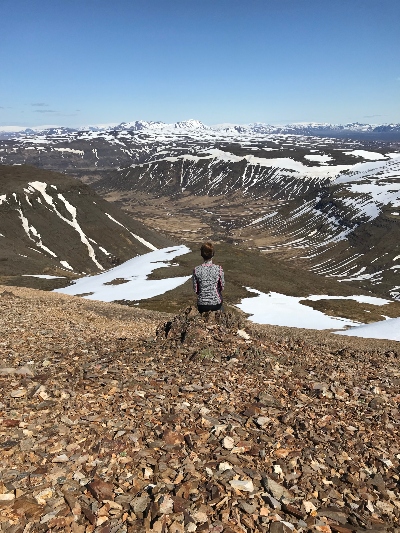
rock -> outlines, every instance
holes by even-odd
[[[385,400],[383,397],[379,396],[375,396],[369,403],[368,405],[370,408],[375,410],[380,408],[381,407],[385,404]]]
[[[28,366],[21,366],[23,367],[19,367],[15,370],[15,374],[18,375],[26,377],[30,377],[30,378],[34,377],[34,373],[32,369]],[[1,368],[0,371],[1,373]]]
[[[0,503],[13,501],[15,499],[15,495],[12,493],[3,493],[5,494],[0,494]]]
[[[184,441],[184,436],[179,433],[168,430],[164,432],[163,438],[166,443],[169,444],[173,445],[180,444]]]
[[[395,506],[388,502],[384,501],[378,500],[375,504],[378,509],[380,510],[385,514],[392,514],[395,508]]]
[[[181,313],[171,320],[174,328],[155,339],[156,322],[148,322],[149,314],[133,308],[52,294],[34,292],[29,298],[1,299],[0,366],[20,370],[28,353],[37,376],[0,372],[0,386],[4,392],[0,405],[0,455],[1,459],[0,512],[4,531],[29,525],[30,532],[46,530],[97,533],[138,533],[147,529],[162,533],[186,531],[239,532],[239,528],[264,533],[271,527],[287,530],[344,533],[357,529],[396,531],[399,516],[398,477],[400,466],[398,431],[400,416],[398,351],[377,351],[378,341],[365,343],[366,349],[338,351],[336,344],[351,342],[325,336],[315,344],[300,332],[266,334],[255,326],[250,345],[236,333],[245,326],[220,318]],[[379,396],[385,399],[377,417],[369,404]],[[28,390],[20,399],[9,397],[12,390]],[[227,363],[234,356],[235,366]]]
[[[106,516],[99,516],[96,520],[96,526],[98,527],[108,522],[109,518]]]
[[[25,516],[28,520],[32,521],[39,520],[42,515],[43,506],[39,504],[34,500],[28,497],[22,497],[15,501],[13,505],[13,509],[17,514],[21,516]]]
[[[291,532],[291,528],[287,527],[289,526],[280,521],[275,521],[277,522],[272,522],[269,527],[269,532],[272,533],[287,533]]]
[[[95,499],[99,501],[108,500],[114,500],[114,486],[110,483],[105,482],[99,479],[97,479],[90,483],[86,486]]]
[[[148,494],[145,492],[142,496],[134,498],[130,503],[130,505],[134,512],[136,514],[145,512],[150,503],[150,499]]]
[[[280,510],[281,508],[281,503],[275,498],[269,494],[267,493],[266,493],[262,495],[263,497],[272,508]]]
[[[250,338],[250,336],[246,331],[242,330],[238,329],[240,330],[237,330],[237,335],[242,338],[246,340],[249,340]]]
[[[0,367],[0,376],[4,376],[13,375],[16,371],[16,369],[15,368],[7,367]]]
[[[96,521],[96,517],[94,513],[89,509],[85,506],[81,506],[81,508],[82,512],[87,519],[90,523],[90,524],[94,525]]]
[[[279,405],[279,404],[276,398],[270,394],[265,392],[261,392],[258,396],[259,401],[263,404],[268,407],[273,407]]]
[[[165,495],[163,498],[159,508],[159,512],[162,514],[169,514],[173,512],[174,505],[174,501],[169,495]]]
[[[234,439],[232,437],[228,436],[227,436],[223,439],[222,444],[225,449],[233,449],[235,445]]]
[[[190,507],[190,501],[178,496],[174,496],[173,499],[173,512],[176,513],[180,513],[184,511],[189,507]]]
[[[197,511],[191,514],[191,515],[195,522],[198,523],[206,523],[208,520],[207,514],[205,512],[199,511]]]
[[[265,489],[273,495],[273,497],[279,500],[283,497],[290,501],[294,500],[293,494],[291,492],[271,478],[267,476],[263,478],[263,482]]]
[[[337,509],[325,508],[327,509],[322,508],[318,509],[318,516],[323,516],[329,518],[338,522],[341,524],[346,524],[348,519],[347,514]],[[315,506],[314,509],[315,511]]]
[[[252,514],[256,511],[257,507],[258,506],[254,503],[250,504],[243,500],[240,500],[239,503],[239,508],[241,509],[248,514]]]
[[[269,417],[265,417],[261,416],[263,417],[258,417],[256,420],[257,425],[258,425],[262,428],[266,426],[270,423],[271,419]]]
[[[19,389],[11,391],[10,396],[13,398],[21,398],[25,396],[27,392],[26,389]]]
[[[226,470],[230,470],[232,469],[232,465],[231,464],[226,462],[223,462],[218,465],[218,470],[221,472],[225,472]]]
[[[52,460],[53,463],[64,463],[69,461],[69,459],[67,455],[65,454],[61,454],[61,455],[54,457]]]
[[[5,427],[10,427],[8,428],[15,427],[19,426],[20,422],[20,420],[10,419],[3,419],[2,424]]]
[[[242,491],[249,492],[253,492],[254,490],[254,486],[252,480],[230,480],[229,483],[232,487],[233,488]]]
[[[37,494],[35,497],[38,503],[42,505],[45,505],[48,499],[52,498],[53,494],[53,490],[51,488],[47,488]]]

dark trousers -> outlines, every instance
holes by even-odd
[[[210,311],[217,311],[222,310],[222,301],[221,303],[213,305],[198,305],[198,310],[201,314],[202,313]]]

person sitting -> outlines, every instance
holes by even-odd
[[[197,305],[199,313],[222,310],[222,292],[224,288],[224,273],[222,267],[213,263],[212,259],[214,255],[214,245],[210,242],[206,242],[201,247],[201,255],[204,260],[203,264],[195,267],[192,276],[194,290],[197,295]]]

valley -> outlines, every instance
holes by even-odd
[[[218,259],[228,272],[227,303],[236,305],[249,294],[245,286],[262,292],[277,291],[287,296],[306,297],[310,294],[348,296],[355,294],[373,295],[393,302],[389,311],[348,300],[311,301],[306,304],[331,314],[368,323],[390,316],[400,316],[397,309],[400,292],[399,270],[400,214],[400,141],[386,138],[365,137],[366,127],[330,128],[331,134],[341,132],[337,137],[330,137],[315,125],[285,132],[263,126],[210,128],[196,121],[170,125],[140,121],[102,130],[96,129],[82,131],[61,129],[23,133],[0,141],[1,160],[16,172],[28,163],[34,165],[38,174],[50,168],[88,186],[102,198],[101,210],[112,205],[116,212],[105,217],[110,228],[110,238],[102,233],[100,241],[94,227],[90,238],[102,248],[110,254],[100,263],[103,269],[113,257],[122,262],[149,251],[148,243],[158,249],[178,243],[187,245],[192,252],[175,258],[173,267],[152,270],[149,279],[159,279],[187,275],[199,260],[197,250],[200,242],[210,238],[217,244]],[[124,298],[124,303],[150,309],[174,312],[192,298],[190,283],[185,283],[162,294],[139,300]],[[48,288],[59,287],[87,273],[102,270],[86,255],[87,259],[66,276],[66,280],[3,276],[3,282]],[[112,228],[120,227],[120,236],[126,244],[112,244]],[[60,273],[48,257],[46,272],[55,275]],[[19,274],[43,274],[43,264],[39,269],[30,267]],[[390,133],[397,133],[394,125]]]

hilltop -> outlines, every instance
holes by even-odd
[[[398,531],[400,500],[398,489],[400,449],[399,444],[399,343],[343,338],[315,331],[255,326],[230,309],[224,316],[206,321],[190,311],[169,315],[18,287],[7,287],[0,291],[1,314],[0,379],[3,392],[0,407],[0,445],[2,449],[2,479],[0,485],[0,520],[4,532],[43,531],[156,532],[210,531],[223,533],[310,531],[344,533],[363,530]]]

